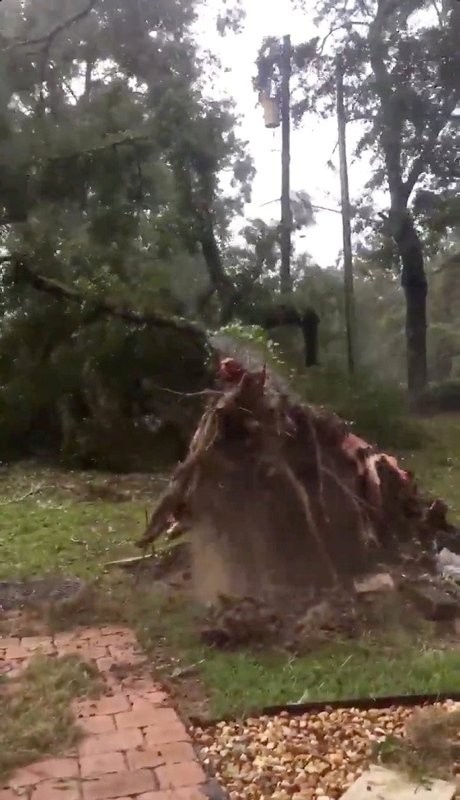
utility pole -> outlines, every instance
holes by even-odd
[[[346,323],[347,358],[349,374],[353,374],[355,370],[355,314],[353,268],[353,262],[351,238],[351,215],[348,174],[346,142],[346,118],[344,100],[344,70],[342,58],[338,55],[336,63],[336,91],[340,172],[342,224],[343,230],[344,282],[345,317]]]
[[[291,260],[292,213],[290,195],[290,131],[291,121],[290,98],[290,84],[292,64],[292,54],[291,39],[288,34],[283,39],[280,67],[281,79],[280,102],[282,133],[282,181],[281,204],[281,254],[280,289],[282,294],[288,294],[292,291]]]

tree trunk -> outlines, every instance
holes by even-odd
[[[348,370],[351,376],[355,371],[355,313],[354,290],[353,259],[351,233],[351,214],[348,172],[346,138],[346,126],[347,122],[344,98],[344,69],[342,59],[338,57],[336,67],[336,78],[337,112],[341,194],[341,209],[343,236],[344,288],[344,297]]]
[[[285,295],[292,293],[291,257],[292,253],[292,215],[290,191],[290,137],[291,119],[290,96],[291,63],[292,53],[290,35],[283,38],[283,52],[280,66],[282,78],[281,93],[282,141],[282,182],[281,205],[281,243],[280,292]]]
[[[402,286],[405,294],[406,304],[407,376],[409,396],[412,401],[416,401],[427,385],[427,309],[427,283],[425,271],[422,244],[409,213],[405,212],[395,231],[394,237],[397,245],[402,264]]]

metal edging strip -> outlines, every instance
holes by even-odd
[[[394,706],[407,707],[432,704],[448,701],[460,702],[460,693],[456,692],[422,695],[407,695],[383,696],[327,701],[316,701],[308,703],[299,703],[269,706],[255,711],[247,712],[240,716],[236,715],[210,720],[205,720],[190,716],[190,722],[196,727],[207,728],[214,727],[218,724],[223,722],[231,723],[264,716],[271,717],[286,713],[292,716],[299,716],[309,713],[319,713],[325,711],[331,711],[339,709],[355,709],[359,710],[382,709]]]

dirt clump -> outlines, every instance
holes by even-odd
[[[283,628],[283,621],[276,611],[261,601],[250,597],[240,598],[220,597],[218,602],[209,608],[207,617],[200,631],[200,639],[208,645],[224,648],[258,644],[265,645],[279,641]]]

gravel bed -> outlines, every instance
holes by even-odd
[[[203,760],[232,800],[337,800],[375,758],[375,745],[389,735],[404,736],[406,722],[417,709],[404,707],[391,707],[386,709],[359,710],[355,709],[338,709],[292,717],[284,712],[275,717],[261,717],[238,722],[222,722],[211,728],[194,728],[195,741]],[[445,703],[436,707],[449,708],[460,708],[460,703]]]

